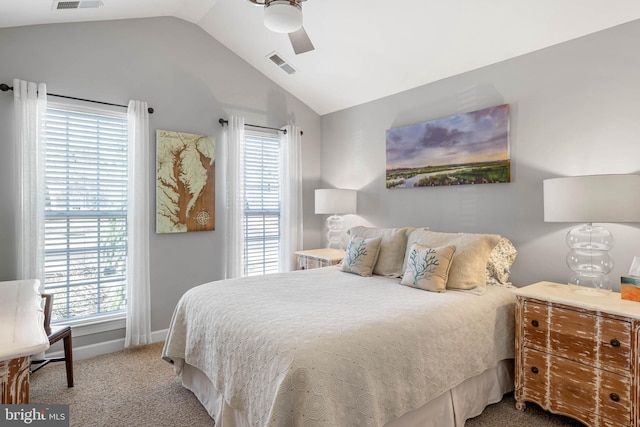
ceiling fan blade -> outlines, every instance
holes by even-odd
[[[288,35],[295,53],[296,55],[310,51],[315,49],[312,43],[303,27],[300,28],[300,29],[292,33],[288,33]]]

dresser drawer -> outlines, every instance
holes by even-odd
[[[318,268],[322,266],[322,264],[320,260],[316,258],[306,257],[301,257],[302,259],[299,258],[299,264],[304,266],[303,269],[313,269]]]
[[[623,376],[529,348],[523,348],[523,378],[522,399],[532,401],[551,411],[568,415],[579,420],[588,425],[596,425],[596,419],[601,419],[604,425],[628,425],[631,421],[631,378]]]
[[[529,301],[525,301],[523,307],[523,315],[522,325],[524,332],[524,345],[528,347],[534,348],[545,352],[547,348],[548,328],[549,327],[548,316],[549,306],[544,304],[534,303]]]
[[[631,339],[633,328],[631,322],[604,317],[600,317],[601,320],[600,325],[599,354],[600,368],[628,375],[630,373],[632,361],[631,358]]]
[[[522,393],[521,400],[533,401],[544,407],[548,406],[547,398],[548,378],[548,368],[547,360],[548,354],[528,348],[522,348],[523,358],[523,362],[521,367],[523,374]]]
[[[529,301],[525,301],[523,310],[524,346],[547,352],[579,362],[624,375],[630,375],[631,363],[631,323],[610,317],[598,316],[586,312],[545,304]]]

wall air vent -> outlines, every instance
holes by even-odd
[[[267,58],[273,62],[288,74],[294,74],[296,71],[293,67],[284,60],[280,55],[275,52],[273,52],[269,54],[268,53]]]
[[[85,8],[97,8],[103,5],[103,2],[100,0],[84,0],[80,1],[54,1],[52,6],[52,10],[63,10]]]

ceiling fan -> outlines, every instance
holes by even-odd
[[[303,18],[301,5],[304,0],[249,0],[252,4],[263,6],[265,11],[264,20],[265,26],[272,31],[279,33],[287,33],[291,42],[293,48],[296,55],[310,51],[315,49],[302,25]]]

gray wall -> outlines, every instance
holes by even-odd
[[[313,190],[320,181],[320,141],[321,119],[316,113],[276,85],[195,25],[175,18],[149,19],[49,25],[0,29],[0,83],[11,84],[14,78],[46,83],[49,92],[127,105],[129,99],[146,100],[156,111],[150,117],[151,161],[155,166],[155,130],[161,129],[213,135],[221,143],[222,131],[217,118],[234,114],[243,115],[248,123],[279,127],[291,120],[304,130],[302,153],[303,157],[305,247],[319,247],[321,219],[313,215]],[[165,235],[155,234],[155,170],[152,170],[149,188],[151,231],[150,242],[152,331],[167,329],[176,300],[188,289],[196,285],[222,278],[226,252],[223,242],[224,189],[216,187],[216,231]],[[15,197],[12,92],[0,93],[0,189],[0,280],[15,280],[15,221],[13,202]],[[97,336],[82,337],[74,344],[81,345],[124,337],[123,330]],[[216,162],[217,183],[222,181],[222,165]]]
[[[640,36],[640,20],[631,23],[365,104],[322,116],[322,185],[359,189],[358,214],[347,218],[348,225],[360,224],[382,226],[428,226],[437,231],[499,233],[511,239],[519,251],[511,276],[515,284],[524,285],[543,280],[565,282],[569,274],[564,259],[568,251],[564,236],[573,224],[547,223],[543,222],[542,179],[562,176],[615,173],[638,173],[640,166],[640,59],[637,53]],[[385,130],[504,103],[511,104],[511,138],[512,182],[505,184],[386,190],[385,185]],[[617,287],[620,276],[627,273],[634,255],[640,255],[640,224],[606,225],[614,234],[616,245],[611,252],[617,265],[610,276]],[[624,209],[623,204],[610,209]]]

